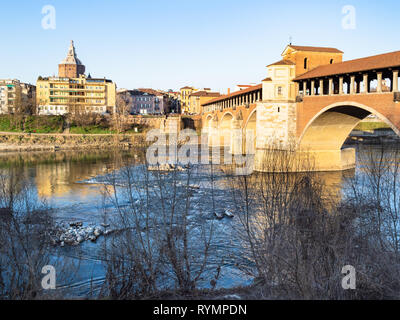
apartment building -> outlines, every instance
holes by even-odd
[[[38,114],[45,115],[63,115],[69,113],[110,113],[115,112],[116,100],[116,84],[110,80],[105,78],[93,78],[84,74],[86,68],[77,57],[73,41],[72,41],[66,58],[59,65],[59,77],[38,78],[36,87],[37,87],[36,101]]]
[[[196,88],[188,86],[186,86],[180,89],[181,112],[184,114],[188,114],[189,113],[190,99],[190,95],[195,92],[198,91]]]
[[[34,111],[35,98],[36,86],[29,84],[20,82],[19,80],[13,79],[0,79],[0,114],[12,114],[18,112],[27,112],[28,109]]]
[[[218,92],[213,92],[207,91],[201,90],[203,91],[198,91],[191,94],[189,98],[189,104],[187,110],[189,111],[186,113],[193,115],[201,114],[201,105],[206,103],[209,101],[218,97],[220,97],[220,93]]]
[[[153,89],[145,88],[139,88],[141,89],[129,90],[122,90],[118,93],[129,105],[128,109],[129,109],[131,114],[153,115],[160,114],[165,114],[169,112],[168,103],[168,97],[165,93]]]
[[[38,110],[38,114],[45,115],[63,115],[69,113],[111,113],[115,111],[116,99],[116,85],[110,80],[103,78],[91,78],[81,74],[79,78],[65,78],[53,77],[38,79],[37,84],[37,92],[36,97]]]

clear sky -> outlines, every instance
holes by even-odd
[[[177,89],[186,85],[211,88],[222,92],[238,83],[258,83],[267,75],[265,66],[279,60],[282,52],[292,36],[293,44],[336,47],[344,51],[346,60],[392,51],[400,50],[399,21],[400,0],[382,0],[378,1],[356,0],[341,1],[287,0],[272,1],[266,0],[201,0],[45,0],[22,0],[17,1],[1,1],[0,12],[1,39],[0,52],[0,78],[16,78],[26,82],[35,83],[38,76],[50,76],[58,73],[58,65],[66,55],[70,40],[74,40],[79,57],[86,66],[86,70],[96,77],[106,77],[114,80],[119,88],[152,87],[156,89]],[[56,29],[46,29],[42,28],[42,7],[51,4],[56,10]],[[356,10],[356,29],[343,29],[342,24],[342,7],[351,4]]]

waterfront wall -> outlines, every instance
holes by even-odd
[[[137,146],[145,143],[145,134],[125,135],[98,135],[64,134],[37,134],[15,133],[3,133],[0,137],[0,152],[15,151],[49,151],[56,150],[93,149],[116,148],[128,148],[132,146]]]

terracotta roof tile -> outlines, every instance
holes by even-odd
[[[320,66],[294,79],[296,81],[333,75],[345,74],[358,72],[372,70],[382,69],[392,67],[400,67],[400,51],[395,51],[395,52],[383,54],[378,55],[359,59],[351,60],[343,62]]]
[[[253,92],[258,90],[262,89],[262,84],[258,84],[260,85],[253,86],[249,88],[239,91],[237,91],[228,95],[223,95],[218,98],[211,100],[203,104],[203,106],[212,104],[216,102],[222,101],[226,99],[241,95],[242,94]]]
[[[289,60],[281,60],[279,61],[274,63],[267,66],[268,67],[276,65],[295,65],[295,63]]]
[[[307,46],[303,46],[289,45],[289,47],[295,50],[302,51],[322,52],[340,53],[344,53],[342,51],[335,48],[325,47],[319,47]]]
[[[153,89],[147,88],[140,88],[137,90],[151,95],[160,96],[165,94],[161,92]]]
[[[218,92],[199,91],[198,92],[192,93],[191,96],[204,97],[218,97],[222,95]]]

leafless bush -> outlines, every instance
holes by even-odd
[[[29,189],[27,181],[22,173],[13,169],[0,177],[0,289],[0,298],[5,299],[30,299],[39,298],[44,295],[41,285],[41,271],[44,266],[49,265],[50,259],[50,238],[49,233],[53,226],[53,221],[50,212],[46,206],[37,203]]]
[[[77,126],[88,126],[95,125],[105,127],[105,128],[109,126],[109,122],[107,118],[104,116],[97,113],[87,113],[83,114],[75,113],[71,113],[69,114],[68,115],[68,121],[73,124]]]
[[[106,283],[102,294],[120,299],[155,297],[161,292],[167,290],[176,290],[180,292],[189,292],[195,289],[197,284],[202,278],[207,265],[211,243],[213,236],[213,222],[194,223],[194,220],[204,218],[201,212],[193,207],[195,188],[192,184],[195,179],[192,176],[194,169],[180,170],[176,167],[171,171],[149,171],[149,166],[138,163],[131,162],[121,171],[113,176],[106,190],[106,197],[117,211],[119,216],[112,222],[120,231],[112,236],[106,243],[104,253],[107,270]],[[206,196],[201,199],[196,201],[204,201]]]
[[[387,235],[381,227],[390,225],[381,221],[379,210],[388,209],[388,204],[376,199],[380,204],[374,213],[364,211],[365,204],[363,200],[368,198],[355,183],[353,186],[354,198],[330,199],[326,189],[312,172],[290,173],[286,170],[297,166],[297,161],[301,161],[304,169],[304,159],[300,159],[290,152],[277,152],[271,149],[266,151],[265,164],[267,173],[233,179],[233,191],[241,226],[238,231],[238,236],[244,247],[244,253],[249,251],[248,262],[241,268],[263,283],[266,296],[276,298],[315,299],[351,299],[397,297],[396,288],[400,288],[398,281],[398,269],[397,258],[393,260],[394,246],[390,250],[380,251],[385,248],[377,245],[389,234],[393,240],[396,236],[393,230]],[[348,264],[356,268],[358,276],[357,290],[344,291],[341,285],[343,276],[340,271]],[[374,162],[374,168],[380,168],[372,179],[375,183],[369,183],[370,187],[375,186],[374,190],[376,198],[381,197],[382,186],[380,182],[383,166]],[[391,225],[397,224],[397,218],[393,220],[395,210],[390,210]],[[395,262],[395,266],[388,265],[389,259]],[[390,193],[386,191],[385,198]],[[392,190],[389,197],[394,195]],[[313,163],[312,158],[308,163]],[[364,203],[362,208],[359,203]]]

